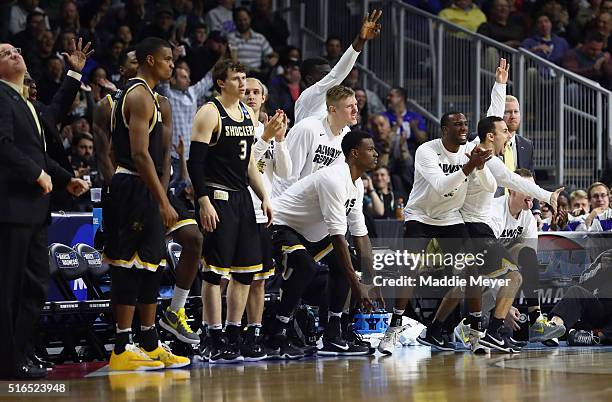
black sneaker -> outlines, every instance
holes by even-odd
[[[599,344],[599,338],[593,335],[592,331],[570,329],[567,339],[567,344],[570,346],[591,346]]]
[[[436,336],[430,335],[427,329],[418,336],[416,341],[423,345],[429,346],[435,349],[442,351],[455,351],[454,345],[449,342],[443,337],[440,335]]]
[[[335,356],[348,354],[351,348],[347,342],[339,336],[331,337],[326,334],[323,337],[323,347],[317,351],[318,355],[327,356]],[[367,349],[365,352],[361,354],[367,354]]]
[[[540,342],[544,345],[550,347],[559,347],[559,342],[558,338],[553,338]]]
[[[486,330],[484,337],[480,339],[480,343],[488,347],[504,352],[509,353],[516,353],[518,348],[513,348],[509,341],[507,336],[502,332],[500,328],[494,331]]]
[[[304,352],[301,348],[294,346],[287,336],[287,329],[283,327],[280,331],[270,337],[266,345],[267,357],[269,359],[277,359],[292,360],[299,359],[305,356]]]
[[[347,326],[343,321],[343,325],[342,332],[344,338],[352,349],[356,350],[365,350],[367,355],[371,355],[374,354],[376,349],[372,346],[370,342],[364,340],[361,334],[357,333],[354,328],[352,322],[349,321]]]
[[[302,350],[305,356],[311,356],[317,354],[317,346],[316,346],[318,338],[316,333],[310,334],[307,338],[306,334],[301,331],[301,327],[298,325],[296,320],[294,320],[289,323],[289,326],[287,332],[287,337],[289,341],[293,346]]]
[[[244,361],[259,361],[264,359],[268,356],[263,346],[263,337],[261,333],[261,327],[252,326],[247,328],[246,332],[245,332],[243,341],[240,347],[240,352],[244,359]]]
[[[514,350],[518,349],[519,350],[527,346],[529,342],[517,340],[513,338],[513,330],[504,326],[503,328],[502,326],[502,334],[506,336],[509,344],[513,347]]]
[[[244,359],[237,344],[229,344],[226,338],[223,337],[216,339],[207,335],[200,343],[200,355],[203,361],[207,361],[211,364],[224,364],[239,363],[244,361]]]

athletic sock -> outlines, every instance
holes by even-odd
[[[159,341],[158,333],[154,325],[149,327],[141,326],[140,337],[140,346],[146,351],[150,352],[154,350],[158,347]]]
[[[481,319],[482,317],[482,313],[483,312],[480,311],[476,312],[470,312],[467,318],[468,323],[473,330],[482,331],[482,323]]]
[[[119,354],[124,352],[127,345],[132,343],[132,333],[131,328],[121,329],[117,328],[116,333],[116,339],[114,347],[115,354]]]
[[[173,295],[170,306],[170,310],[176,313],[179,309],[184,307],[189,293],[189,289],[183,289],[175,285]]]
[[[495,318],[497,317],[492,316],[492,317],[489,324],[488,330],[493,333],[496,333],[499,328],[503,325],[503,319]]]
[[[390,327],[398,327],[402,325],[402,318],[405,311],[405,310],[393,308],[393,313],[391,318]]]

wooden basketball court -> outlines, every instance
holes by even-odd
[[[468,352],[431,352],[428,346],[409,346],[398,350],[393,356],[380,356],[341,358],[312,358],[295,362],[274,361],[229,365],[210,366],[206,363],[196,362],[186,370],[172,370],[142,373],[110,373],[104,363],[59,366],[46,382],[66,384],[66,393],[31,394],[19,396],[7,393],[8,382],[2,383],[2,400],[25,400],[124,401],[307,401],[372,401],[376,400],[407,401],[612,401],[612,347],[554,348],[531,348],[519,354],[511,355],[494,353],[489,356],[475,356]]]

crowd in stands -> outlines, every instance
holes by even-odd
[[[268,95],[264,111],[285,110],[291,127],[295,120],[295,102],[305,88],[305,76],[314,73],[323,62],[334,66],[340,59],[347,45],[336,35],[328,36],[320,58],[309,64],[303,64],[301,50],[287,43],[290,33],[284,15],[273,9],[272,0],[178,0],[159,2],[140,0],[52,1],[18,0],[6,8],[4,29],[0,31],[0,39],[21,48],[29,71],[30,96],[48,104],[60,86],[66,68],[61,54],[72,40],[81,37],[97,50],[84,67],[82,85],[69,113],[61,124],[53,157],[57,160],[67,160],[76,177],[89,180],[93,187],[99,187],[104,179],[97,166],[92,128],[94,105],[121,85],[121,71],[126,51],[145,37],[155,36],[168,40],[173,47],[175,69],[171,80],[159,86],[158,91],[169,99],[173,112],[173,168],[179,172],[181,156],[189,154],[191,124],[198,108],[215,94],[209,71],[220,58],[234,58],[247,66],[249,76],[256,77],[267,85]],[[437,1],[404,0],[409,4],[438,15],[442,18],[515,48],[522,47],[558,65],[596,81],[609,88],[612,83],[612,64],[609,51],[610,35],[612,31],[612,0],[572,2],[541,0],[533,2],[494,0],[475,3],[471,0]],[[353,127],[368,131],[373,136],[379,157],[377,169],[365,179],[366,195],[364,210],[375,219],[395,219],[397,210],[402,208],[411,191],[414,173],[414,158],[417,146],[430,139],[424,117],[408,108],[409,88],[392,87],[383,99],[362,85],[359,69],[354,67],[342,83],[355,91],[359,112],[358,123]],[[589,189],[577,190],[566,196],[556,215],[552,217],[544,204],[539,222],[542,230],[606,230],[607,226],[598,216],[609,209],[609,183],[594,183]],[[54,206],[56,210],[89,210],[92,206],[87,194],[74,201],[59,200]],[[180,142],[183,155],[176,153]]]

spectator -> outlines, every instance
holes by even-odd
[[[160,93],[168,98],[172,111],[172,140],[173,148],[171,154],[172,162],[172,166],[174,170],[174,179],[180,172],[180,161],[175,149],[179,144],[181,138],[183,142],[184,154],[189,156],[193,120],[197,111],[198,101],[206,96],[213,85],[211,75],[207,74],[205,77],[195,84],[191,86],[190,74],[186,69],[180,68],[174,68],[170,83],[161,83],[158,87]]]
[[[133,35],[132,31],[128,25],[121,25],[117,28],[116,33],[116,37],[122,40],[126,49],[133,45]]]
[[[228,43],[226,37],[219,31],[211,31],[203,47],[192,49],[187,54],[187,61],[191,68],[191,76],[194,81],[200,81],[212,68],[220,58],[228,54]]]
[[[46,29],[45,22],[45,14],[40,12],[34,11],[27,16],[25,29],[13,36],[12,42],[15,46],[21,48],[25,52],[34,50],[38,41],[40,40]]]
[[[372,180],[368,174],[363,174],[362,179],[364,190],[363,207],[366,213],[372,217],[376,218],[383,217],[385,210],[384,206],[373,185]]]
[[[510,15],[510,8],[508,0],[493,0],[491,11],[489,15],[488,21],[479,26],[477,32],[507,45],[511,47],[518,48],[524,37],[523,26],[516,23],[509,19]]]
[[[612,0],[604,0],[601,2],[600,9],[599,9],[601,13],[607,13],[612,14]]]
[[[71,164],[74,172],[74,176],[81,179],[90,174],[92,165],[94,160],[94,149],[93,136],[88,133],[77,132],[73,137],[72,146],[72,150],[70,158]]]
[[[102,66],[98,66],[91,71],[89,75],[89,85],[91,88],[91,94],[93,102],[96,103],[101,99],[108,94],[113,94],[117,90],[116,86],[107,79],[107,72]]]
[[[35,47],[25,50],[24,48],[24,57],[31,76],[34,80],[41,80],[45,69],[45,60],[52,55],[55,44],[55,39],[52,31],[48,30],[42,34]]]
[[[201,23],[197,23],[192,30],[191,35],[183,41],[188,45],[188,52],[198,48],[202,48],[206,42],[207,36],[207,28],[205,24]]]
[[[298,61],[287,59],[283,66],[283,74],[275,77],[270,81],[269,88],[269,94],[267,104],[271,112],[280,109],[285,111],[290,125],[293,125],[295,116],[294,111],[295,103],[299,96],[302,90],[301,83],[300,65]]]
[[[612,50],[610,43],[612,38],[611,39],[612,27],[612,14],[605,12],[601,12],[595,20],[595,30],[600,33],[603,37],[604,43],[604,50],[608,51]]]
[[[553,26],[552,32],[562,36],[566,34],[569,21],[569,14],[567,9],[557,0],[545,0],[540,10],[541,13],[544,13],[552,17],[551,21]]]
[[[125,48],[125,44],[122,39],[116,37],[111,40],[103,57],[100,64],[104,67],[110,80],[110,81],[114,83],[118,81],[120,77],[119,72],[120,65],[119,63],[119,59],[121,55]]]
[[[371,117],[371,123],[376,149],[379,155],[377,167],[385,166],[389,170],[393,184],[393,188],[404,195],[409,194],[414,180],[414,160],[409,151],[407,146],[406,137],[391,129],[390,122],[386,115],[379,114]]]
[[[472,0],[454,0],[452,5],[442,10],[439,14],[441,18],[474,32],[477,30],[480,25],[486,22],[486,18],[484,14]]]
[[[382,102],[376,93],[367,89],[364,89],[366,94],[369,114],[376,114],[384,112],[385,108]],[[362,88],[360,82],[360,73],[358,67],[354,67],[344,81],[343,85],[347,86],[355,90],[359,88]]]
[[[58,36],[55,43],[55,49],[57,53],[66,52],[73,40],[76,40],[77,36],[76,32],[72,30],[63,30]]]
[[[49,21],[43,9],[38,7],[39,1],[37,0],[20,0],[10,8],[10,13],[9,34],[14,35],[24,30],[27,24],[27,17],[29,13],[36,12],[40,13],[44,15],[46,29],[50,29]]]
[[[326,54],[325,54],[324,58],[328,60],[331,67],[333,67],[339,60],[342,54],[342,48],[341,39],[337,36],[329,36],[325,43]]]
[[[279,12],[273,12],[271,0],[254,0],[252,8],[253,24],[253,29],[265,36],[272,47],[278,52],[287,46],[287,39],[289,38],[290,34],[287,23]],[[301,56],[296,59],[301,60]]]
[[[607,231],[612,229],[612,222],[610,210],[610,203],[609,199],[610,191],[606,185],[600,182],[596,182],[591,185],[587,191],[591,210],[584,222],[584,230],[602,231],[603,230]],[[605,222],[601,222],[602,218]]]
[[[602,0],[591,0],[587,1],[580,1],[579,6],[577,13],[573,18],[580,28],[583,28],[599,14],[599,8]]]
[[[172,32],[174,24],[173,14],[171,9],[166,7],[161,7],[157,9],[153,23],[147,26],[140,32],[139,39],[142,40],[148,37],[157,37],[169,41],[172,36]]]
[[[428,139],[425,118],[419,114],[408,110],[407,107],[407,95],[405,89],[398,87],[394,87],[389,90],[387,97],[387,103],[388,109],[383,113],[387,118],[391,124],[392,130],[398,132],[407,142],[408,148],[413,158],[417,147]]]
[[[226,35],[235,31],[236,27],[232,13],[234,6],[234,0],[218,0],[218,6],[207,13],[205,17],[205,23],[210,31],[220,31]]]
[[[278,57],[274,52],[271,46],[263,35],[252,30],[251,25],[251,15],[247,8],[242,7],[234,9],[234,19],[236,31],[228,35],[228,40],[232,53],[232,57],[236,57],[238,61],[246,66],[253,76],[253,73],[257,74],[262,81],[267,81],[264,76],[260,74],[267,70],[268,67],[274,67],[278,61]]]
[[[61,2],[60,10],[59,19],[56,23],[56,32],[60,32],[66,30],[71,30],[77,32],[79,32],[81,28],[80,23],[80,18],[79,13],[76,2],[73,0],[65,0]]]
[[[588,32],[582,44],[568,51],[564,58],[562,63],[563,67],[575,73],[592,80],[598,82],[603,86],[607,88],[612,76],[612,64],[610,61],[610,53],[603,53],[604,44],[602,35],[598,32]]]
[[[135,37],[140,37],[140,33],[145,27],[147,22],[146,15],[145,0],[126,0],[123,15],[120,15],[118,19],[120,24],[129,26],[132,33]]]
[[[351,129],[358,129],[364,131],[369,131],[369,123],[370,115],[369,111],[368,100],[366,91],[362,88],[357,87],[352,89],[355,91],[355,97],[357,101],[357,105],[359,113],[357,123],[355,126],[351,127]]]
[[[570,47],[564,38],[552,33],[552,22],[551,17],[547,14],[540,14],[536,20],[536,34],[524,40],[521,47],[530,51],[541,57],[546,59],[560,66],[563,57]]]
[[[383,213],[380,215],[373,214],[375,218],[391,219],[395,219],[395,195],[391,188],[391,179],[388,168],[381,166],[376,169],[372,174],[372,180],[375,191],[375,196],[381,200],[383,205]]]
[[[56,54],[54,54],[45,60],[45,70],[42,78],[38,84],[38,97],[40,101],[46,104],[50,103],[52,98],[59,89],[64,69],[64,64],[61,58]]]

